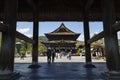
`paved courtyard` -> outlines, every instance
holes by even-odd
[[[101,73],[105,72],[106,70],[107,72],[105,61],[103,60],[95,60],[94,58],[93,63],[96,67],[97,68],[86,68],[84,67],[85,63],[84,57],[80,58],[81,57],[72,57],[72,59],[70,60],[65,57],[61,58],[63,59],[58,58],[60,59],[55,59],[55,62],[50,64],[47,63],[46,57],[39,57],[39,64],[41,67],[37,69],[32,69],[27,67],[31,64],[31,58],[26,58],[23,60],[22,60],[19,58],[15,58],[15,72],[19,72],[22,76],[18,79],[21,80],[103,80],[103,76],[102,78]]]
[[[58,57],[58,59],[55,58],[55,62],[85,62],[85,57],[83,56],[84,57],[76,56],[72,56],[70,61],[68,58],[67,60],[66,56],[61,58]],[[15,58],[15,63],[32,63],[32,57],[28,57],[23,59],[19,58]],[[47,62],[47,57],[45,56],[41,56],[43,57],[38,57],[38,62]],[[105,60],[101,59],[97,59],[93,58],[92,61],[93,62],[105,62]]]

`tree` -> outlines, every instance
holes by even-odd
[[[39,55],[45,55],[45,54],[47,51],[47,47],[43,44],[40,42],[47,41],[47,38],[44,36],[40,36],[39,39],[39,50],[38,48],[39,52]]]
[[[102,39],[104,38],[100,39],[92,43],[92,46],[98,44],[104,44],[104,39]],[[96,36],[97,35],[99,34],[94,34],[92,37]]]
[[[47,49],[44,44],[40,43],[39,48],[39,55],[45,55],[45,53],[47,50]]]
[[[17,41],[22,43],[21,48],[21,54],[25,54],[27,50],[28,51],[32,51],[32,44],[19,39],[16,39],[16,43]],[[45,41],[48,39],[46,37],[42,36],[40,36],[38,42],[39,43],[38,46],[38,51],[39,53],[37,54],[41,55],[41,54],[46,52],[47,50],[46,46],[40,42]]]

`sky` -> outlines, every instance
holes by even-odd
[[[39,36],[46,36],[43,34],[48,33],[49,33],[53,31],[58,28],[61,24],[61,23],[65,23],[63,24],[69,29],[76,33],[80,33],[81,34],[78,38],[77,40],[82,41],[84,41],[84,35],[83,26],[83,22],[63,22],[65,21],[61,22],[63,21],[59,22],[49,22],[45,21],[47,22],[39,22]],[[31,22],[17,22],[17,31],[18,31],[24,34],[29,37],[32,37],[33,33],[33,23]],[[100,22],[89,22],[90,30],[90,37],[94,36],[92,35],[96,33],[96,34],[102,31],[103,31],[103,25],[102,24],[104,23]],[[120,37],[120,35],[118,32],[118,37]]]

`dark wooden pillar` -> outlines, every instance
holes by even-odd
[[[118,45],[117,33],[113,33],[113,29],[112,26],[115,22],[115,11],[114,4],[114,0],[102,0],[103,17],[103,23],[104,29],[103,27],[104,31],[105,44],[106,60],[107,67],[109,71],[107,74],[107,75],[109,74],[108,78],[111,80],[119,80],[120,78],[120,56],[119,52]]]
[[[36,8],[33,10],[33,41],[34,39],[35,43],[33,43],[32,56],[32,65],[28,66],[31,68],[36,68],[40,67],[38,64],[38,40],[39,32],[38,34],[39,30],[39,25],[38,16],[38,12]]]
[[[91,67],[95,67],[96,66],[92,65],[91,56],[91,51],[90,44],[87,42],[90,38],[89,25],[88,17],[88,13],[89,12],[85,11],[84,10],[83,15],[84,23],[83,21],[84,27],[84,33],[85,47],[85,51],[86,63],[85,67],[87,68]]]
[[[87,43],[87,42],[90,38],[89,27],[89,23],[87,19],[85,17],[84,22],[84,34],[85,46],[85,53],[86,61],[87,63],[91,63],[91,57],[90,48],[90,44]]]
[[[19,73],[13,72],[14,70],[14,60],[15,44],[15,39],[16,33],[15,35],[16,31],[16,26],[17,16],[16,18],[17,14],[17,0],[5,0],[4,9],[4,15],[5,15],[3,23],[7,25],[8,25],[8,29],[7,31],[2,33],[2,40],[1,45],[0,60],[0,80],[13,80],[19,77],[20,76]]]
[[[107,67],[110,71],[114,71],[112,70],[116,71],[120,71],[120,56],[119,52],[118,45],[117,33],[113,33],[113,31],[111,30],[113,30],[112,26],[115,22],[115,11],[114,4],[114,0],[102,0],[103,12],[104,10],[103,19],[104,31],[105,35],[104,33],[105,38],[104,36],[105,40],[105,45],[106,57],[106,61]]]
[[[4,11],[5,17],[3,22],[5,22],[3,23],[9,26],[9,28],[7,32],[3,32],[2,35],[1,52],[0,55],[0,73],[2,73],[2,72],[6,74],[13,72],[14,68],[14,59],[15,45],[15,39],[16,25],[16,19],[17,5],[17,0],[5,0],[5,6]]]
[[[34,20],[33,25],[33,39],[35,42],[33,45],[33,50],[32,59],[32,63],[36,63],[34,64],[38,63],[38,34],[39,26],[39,22],[36,20]]]

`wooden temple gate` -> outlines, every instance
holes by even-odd
[[[39,21],[83,21],[84,25],[85,48],[86,59],[86,63],[85,67],[94,67],[92,64],[90,52],[90,44],[95,41],[104,37],[105,41],[106,61],[107,67],[109,71],[108,74],[111,74],[110,78],[114,72],[120,79],[120,56],[118,48],[117,31],[119,31],[120,29],[120,22],[116,23],[116,20],[119,20],[120,16],[119,17],[120,11],[116,5],[120,5],[120,1],[118,0],[100,0],[100,2],[98,3],[94,0],[77,0],[73,2],[72,1],[74,0],[54,0],[50,1],[46,0],[41,0],[41,3],[42,4],[39,4],[40,2],[39,0],[38,1],[32,0],[0,0],[1,1],[0,6],[1,6],[0,11],[0,20],[3,21],[3,24],[0,24],[0,30],[2,33],[2,39],[0,57],[0,78],[4,75],[6,76],[12,74],[17,74],[15,73],[14,72],[14,55],[15,43],[15,39],[16,37],[31,43],[33,44],[32,64],[30,67],[39,67],[38,62],[38,32],[39,24],[38,26]],[[16,31],[16,22],[20,20],[21,21],[33,21],[33,39],[31,39],[20,33]],[[57,6],[56,9],[55,9],[56,11],[58,6],[58,8],[60,7],[55,4],[59,3],[63,6],[59,6],[63,8],[64,6],[65,5],[61,3],[63,2],[71,8],[71,12],[65,13],[65,15],[61,12],[55,12],[59,14],[45,13],[39,12],[43,9],[39,9],[43,4],[44,6],[41,7],[44,7],[43,12],[45,9],[49,11],[49,10],[46,5],[49,4],[53,3],[55,6],[53,7]],[[104,30],[96,36],[91,39],[90,40],[89,25],[89,21],[103,21],[103,28]],[[100,5],[102,10],[101,14],[99,14],[99,10],[93,9],[93,13],[95,12],[96,14],[92,14],[90,10],[92,10],[93,7],[91,6],[98,7]],[[25,14],[19,14],[20,11],[24,10],[24,12],[26,11],[26,7],[29,8],[30,13],[31,14],[27,15],[27,11]],[[76,11],[77,12],[72,11],[72,8],[70,7],[75,6],[77,7],[73,7]],[[80,7],[82,6],[82,10],[80,12],[79,9],[75,9]],[[115,9],[117,9],[118,10],[118,14],[116,13]],[[80,6],[78,7],[79,4],[76,3],[79,2],[80,4]],[[19,7],[21,9],[18,11]],[[44,4],[45,2],[47,4],[45,5]],[[24,7],[20,6],[23,5],[24,5]],[[72,4],[74,5],[71,6],[71,3]],[[51,8],[51,12],[53,11]],[[27,5],[24,4],[27,3]],[[29,5],[29,7],[26,6]],[[71,18],[69,17],[72,16]],[[21,15],[21,19],[20,17]],[[93,17],[94,15],[94,19]]]

